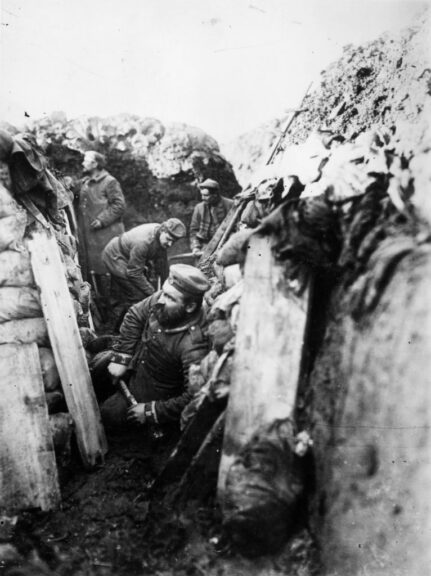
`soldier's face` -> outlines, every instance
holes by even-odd
[[[172,246],[174,243],[176,239],[167,232],[164,231],[160,233],[159,241],[162,248],[166,249]]]
[[[206,190],[205,188],[201,190],[201,199],[206,203],[210,205],[214,205],[217,203],[218,199],[218,194],[215,192],[210,192],[207,188]]]
[[[88,152],[84,154],[84,158],[82,163],[83,169],[85,173],[91,172],[93,170],[97,167],[97,164],[93,155],[91,152]]]
[[[161,294],[154,308],[154,312],[160,324],[164,326],[174,326],[179,324],[186,319],[187,315],[186,308],[184,302],[183,294],[179,291],[167,281],[163,285]]]

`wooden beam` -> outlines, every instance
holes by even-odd
[[[250,239],[244,274],[244,289],[241,301],[227,413],[222,456],[219,473],[218,494],[222,498],[225,485],[226,474],[236,456],[258,428],[277,419],[291,417],[294,409],[299,378],[309,299],[309,289],[305,289],[299,298],[289,288],[285,275],[286,264],[277,262],[271,250],[271,238],[253,235]]]
[[[156,478],[151,487],[152,494],[160,493],[168,485],[181,479],[189,466],[193,457],[199,449],[202,443],[218,418],[225,408],[227,399],[213,400],[206,396],[195,415],[183,432],[177,444],[159,474]]]
[[[0,345],[0,364],[2,371],[2,380],[0,400],[0,509],[13,512],[35,507],[44,510],[52,509],[60,503],[60,495],[54,449],[50,429],[37,344],[8,344]]]
[[[205,439],[182,478],[176,490],[177,497],[181,502],[191,499],[203,502],[215,493],[223,439],[223,435],[225,424],[225,410],[217,419]]]
[[[40,289],[42,308],[48,329],[51,345],[61,380],[68,409],[74,421],[78,447],[85,466],[93,466],[102,461],[107,451],[107,443],[84,352],[70,294],[67,286],[58,246],[54,238],[42,232],[36,232],[28,242],[35,281]]]

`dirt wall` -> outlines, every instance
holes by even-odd
[[[429,303],[431,263],[429,204],[431,176],[430,92],[429,18],[425,13],[414,27],[395,34],[387,34],[365,46],[346,46],[340,59],[322,72],[320,86],[314,89],[303,105],[307,110],[299,115],[285,141],[286,146],[304,143],[312,132],[341,136],[348,144],[370,129],[384,129],[389,134],[392,148],[404,168],[409,168],[409,192],[398,204],[399,217],[394,216],[394,209],[380,211],[380,224],[374,214],[375,206],[359,206],[356,216],[365,223],[354,247],[349,269],[341,264],[323,288],[318,282],[315,291],[314,312],[310,324],[312,345],[311,372],[302,393],[307,415],[304,422],[313,431],[316,490],[310,504],[310,524],[319,546],[325,575],[417,576],[431,573],[431,514],[428,491],[431,473],[430,390],[431,308]],[[243,183],[256,167],[264,160],[282,122],[278,119],[252,134],[245,135],[226,151]],[[409,255],[394,259],[387,268],[381,253],[368,260],[385,235],[379,239],[378,224],[388,230],[386,219],[390,213],[395,220],[390,233],[395,243],[401,240],[404,225],[414,223],[405,235],[417,245]],[[358,286],[369,284],[364,298],[378,303],[370,308],[357,306]],[[396,178],[393,165],[388,178]],[[403,209],[411,202],[415,209]]]
[[[322,558],[328,574],[358,574],[418,576],[428,573],[431,565],[429,542],[431,526],[431,513],[428,489],[431,478],[430,386],[431,362],[431,310],[429,304],[431,284],[431,249],[423,246],[400,264],[373,313],[355,322],[347,312],[350,300],[338,293],[332,297],[331,312],[322,347],[311,376],[313,437],[315,442],[317,491],[312,506],[312,526],[321,546]]]

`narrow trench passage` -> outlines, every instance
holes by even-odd
[[[279,554],[256,558],[245,558],[234,551],[223,536],[218,508],[213,499],[203,503],[192,502],[178,507],[168,493],[163,500],[150,499],[149,490],[152,481],[174,445],[174,440],[150,444],[146,438],[136,434],[109,439],[110,450],[103,465],[91,472],[77,466],[65,472],[62,491],[63,501],[61,509],[50,513],[30,512],[21,517],[12,543],[28,563],[6,571],[6,575],[17,576],[21,575],[100,576],[157,574],[212,575],[238,575],[281,574],[309,576],[317,572],[317,553],[308,531],[304,527],[290,540]]]

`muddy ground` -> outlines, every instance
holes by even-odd
[[[91,472],[85,470],[76,462],[63,471],[63,509],[51,513],[29,512],[20,519],[11,542],[21,556],[0,568],[0,572],[9,576],[54,574],[63,576],[182,575],[265,575],[288,574],[292,576],[311,576],[318,573],[317,552],[306,527],[302,527],[294,538],[275,556],[246,558],[234,551],[223,534],[218,507],[213,498],[204,503],[191,502],[178,507],[172,495],[150,499],[149,490],[151,483],[174,444],[174,439],[157,443],[150,443],[138,433],[124,437],[110,438],[110,450],[103,465]]]

